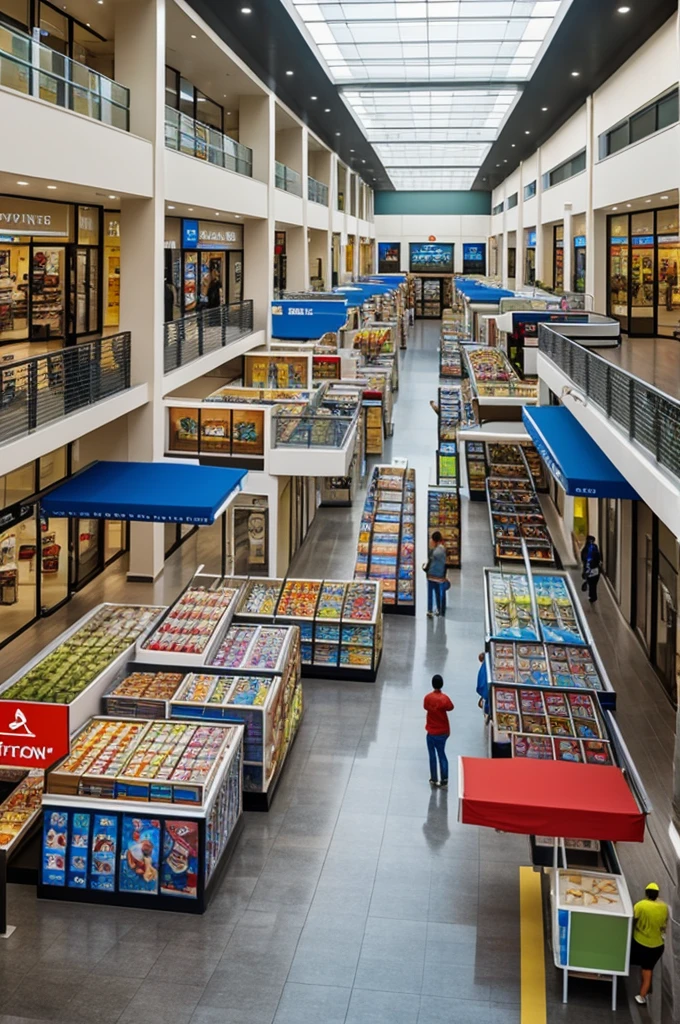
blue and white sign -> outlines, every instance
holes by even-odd
[[[654,243],[654,235],[639,235],[632,237],[632,244],[638,246],[652,246]]]
[[[199,240],[199,224],[198,220],[184,219],[182,222],[182,247],[185,249],[197,248]]]
[[[611,236],[610,241],[610,245],[628,245],[629,240],[628,237],[618,236]]]
[[[282,300],[274,301],[271,306],[272,322],[272,336],[277,339],[314,340],[320,338],[324,333],[337,331],[346,323],[348,304],[344,297],[339,296],[337,300]]]
[[[410,243],[410,272],[440,273],[453,274],[453,244],[427,243]]]
[[[463,246],[463,256],[464,262],[483,262],[485,259],[485,253],[486,247],[485,243],[476,244],[464,243]]]
[[[586,248],[586,235],[579,235],[574,237],[573,243],[575,248]]]

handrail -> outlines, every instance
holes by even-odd
[[[329,190],[327,185],[310,176],[308,178],[308,199],[325,206],[329,206]]]
[[[166,105],[165,112],[165,147],[249,177],[253,175],[253,155],[251,149],[217,130],[173,108]]]
[[[540,324],[539,333],[539,350],[567,374],[576,386],[618,426],[623,430],[630,440],[640,444],[659,464],[676,476],[680,478],[680,402],[661,391],[658,387],[615,365],[598,354],[560,333],[557,325]]]
[[[31,36],[4,23],[0,23],[0,86],[34,97],[97,120],[108,125],[129,131],[130,94],[128,89],[94,70],[46,46]]]
[[[253,332],[253,300],[244,301],[207,309],[195,314],[188,315],[181,319],[168,322],[164,325],[164,373],[166,374],[208,353],[225,347]]]
[[[301,174],[279,161],[275,161],[275,187],[286,191],[297,196],[302,197],[302,178]]]
[[[0,364],[0,445],[15,440],[79,410],[124,391],[130,387],[131,332],[122,332],[114,335],[21,360]]]

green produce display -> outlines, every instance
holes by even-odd
[[[20,700],[64,704],[72,703],[97,677],[114,660],[137,640],[159,613],[158,607],[104,605],[70,637],[65,640],[1,694],[0,699]]]

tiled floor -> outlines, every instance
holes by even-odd
[[[12,887],[9,919],[19,927],[10,941],[0,944],[0,1024],[58,1020],[76,1024],[360,1024],[520,1024],[518,866],[528,863],[528,840],[458,825],[456,791],[430,791],[423,728],[422,700],[432,673],[441,672],[456,706],[448,754],[486,754],[486,737],[474,690],[478,653],[483,643],[482,567],[492,561],[486,508],[463,502],[463,569],[454,575],[446,619],[427,620],[421,578],[417,618],[386,617],[383,665],[376,685],[305,681],[306,715],[269,814],[250,814],[224,883],[204,917],[37,903],[32,889]],[[436,324],[417,328],[405,359],[391,452],[408,457],[418,474],[419,543],[424,556],[426,487],[433,465],[436,421],[427,404],[437,387]],[[155,588],[126,584],[116,566],[67,607],[3,652],[0,674],[3,678],[98,599],[170,600],[199,561],[216,562],[218,548],[208,530],[178,551]],[[322,510],[291,571],[300,575],[351,577],[360,508]],[[611,1020],[608,985],[573,982],[570,1005],[562,1007],[560,980],[547,952],[548,1024],[602,1024]],[[617,641],[626,631],[602,594],[594,629],[613,636],[604,658],[625,678],[646,667]],[[663,869],[652,840],[623,858],[636,886]],[[648,706],[645,729],[654,729],[662,709],[643,681],[631,680],[631,698]],[[624,985],[616,1021],[661,1020],[656,1001],[649,1016],[629,1009]],[[636,710],[623,701],[627,729],[636,732]]]

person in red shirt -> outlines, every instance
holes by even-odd
[[[450,733],[448,713],[454,709],[454,704],[443,691],[443,680],[441,675],[435,674],[432,679],[433,691],[425,696],[423,704],[426,714],[426,724],[427,742],[430,764],[430,785],[446,788],[448,784],[448,762],[445,752],[445,746]],[[439,762],[440,782],[437,781],[437,758]]]

